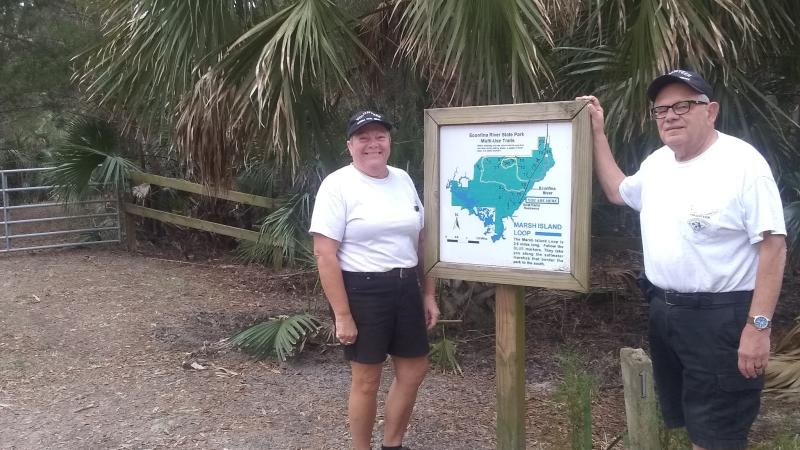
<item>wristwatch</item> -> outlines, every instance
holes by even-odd
[[[761,315],[754,316],[748,316],[749,323],[753,325],[757,330],[762,331],[766,329],[771,327],[771,320],[765,316]]]

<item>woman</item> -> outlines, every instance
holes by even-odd
[[[310,228],[322,286],[334,314],[336,337],[344,346],[345,357],[351,364],[352,381],[348,404],[348,411],[353,447],[357,450],[370,450],[377,403],[377,393],[386,356],[391,354],[395,376],[386,399],[383,449],[407,449],[402,443],[419,387],[428,369],[428,348],[427,331],[437,323],[439,312],[434,294],[434,281],[421,275],[423,208],[412,181],[405,171],[387,165],[391,149],[390,122],[382,115],[367,110],[352,115],[347,127],[347,144],[353,163],[334,172],[324,179],[317,195]],[[420,292],[420,277],[425,280]]]

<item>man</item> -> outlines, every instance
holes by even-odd
[[[696,450],[745,449],[748,431],[757,414],[770,345],[770,324],[780,291],[786,255],[785,227],[780,199],[771,171],[762,156],[751,145],[714,129],[720,106],[713,100],[712,88],[699,74],[685,70],[675,70],[652,81],[646,93],[653,104],[651,114],[664,145],[645,160],[636,174],[626,177],[614,161],[604,129],[604,112],[598,100],[592,96],[577,98],[589,101],[594,147],[595,170],[606,197],[615,204],[626,204],[640,212],[646,282],[646,296],[650,303],[650,345],[656,385],[665,424],[671,428],[685,426]]]

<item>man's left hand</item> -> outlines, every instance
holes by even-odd
[[[770,344],[770,329],[759,331],[749,324],[744,327],[741,335],[738,353],[738,367],[743,376],[747,378],[755,378],[764,374],[769,358]]]

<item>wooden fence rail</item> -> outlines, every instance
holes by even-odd
[[[261,207],[269,209],[273,209],[280,205],[280,201],[275,199],[240,192],[221,189],[215,189],[199,184],[180,179],[171,178],[139,172],[135,172],[131,177],[132,181],[137,184],[148,183],[215,198],[223,199],[245,204]]]
[[[132,251],[135,247],[135,216],[143,217],[171,224],[224,235],[248,241],[258,242],[261,237],[259,232],[217,223],[145,207],[125,202],[122,207],[126,217],[125,224],[125,229],[128,247]],[[178,190],[269,209],[273,209],[280,205],[280,200],[230,190],[210,188],[206,186],[184,180],[171,178],[150,174],[136,172],[131,175],[131,179],[135,184],[149,183]]]

